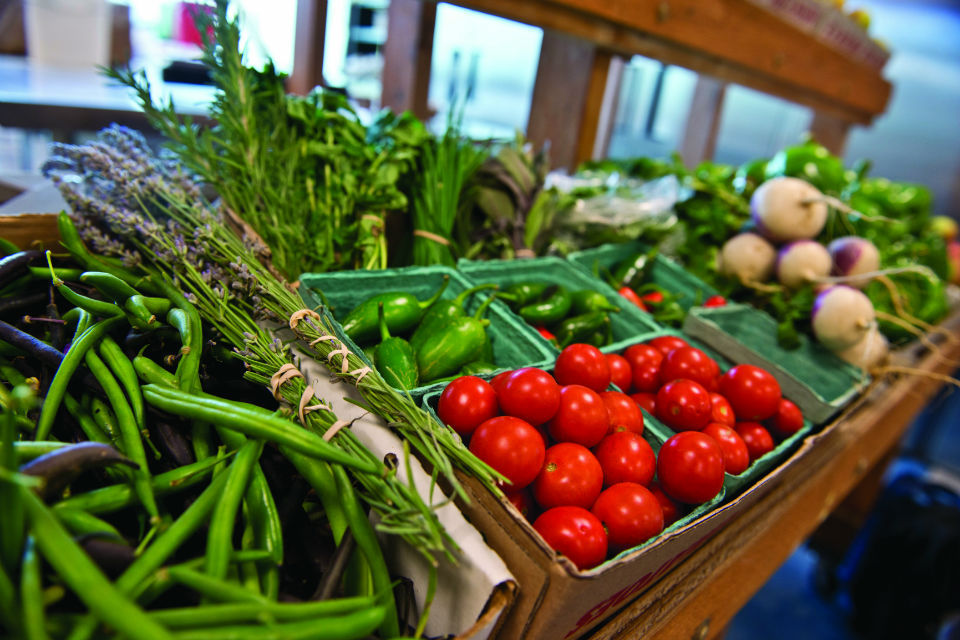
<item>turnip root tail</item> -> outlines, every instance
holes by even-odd
[[[897,325],[916,336],[921,343],[934,354],[934,356],[942,361],[955,366],[960,365],[960,361],[948,358],[942,354],[942,349],[931,340],[926,332],[907,321],[895,315],[880,311],[876,311],[877,318]]]
[[[921,265],[912,265],[901,267],[895,267],[873,271],[843,276],[825,276],[812,281],[816,284],[847,284],[875,278],[879,279],[885,276],[911,272],[918,273],[933,278],[937,278],[936,274],[928,267]]]
[[[884,365],[870,369],[870,375],[879,376],[889,373],[898,373],[910,375],[914,375],[928,378],[960,387],[960,380],[950,376],[908,367],[896,365]]]
[[[804,198],[801,202],[805,207],[817,203],[824,203],[848,216],[854,215],[863,220],[869,222],[898,222],[898,220],[883,216],[869,216],[851,207],[837,198],[824,194],[817,197]]]
[[[935,333],[943,336],[949,342],[954,343],[960,341],[952,332],[944,328],[932,325],[908,313],[904,307],[902,297],[896,285],[887,275],[882,275],[877,278],[887,289],[891,297],[892,303],[896,311],[898,316],[929,333]],[[933,272],[928,269],[924,268],[931,276]]]

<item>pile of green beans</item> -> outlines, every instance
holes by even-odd
[[[31,639],[114,637],[145,639],[188,638],[397,638],[406,626],[398,615],[393,582],[353,477],[380,476],[388,470],[374,460],[334,446],[275,411],[276,403],[262,386],[243,380],[243,366],[210,358],[210,343],[216,339],[184,296],[144,283],[142,288],[108,273],[78,270],[71,265],[42,265],[42,256],[14,252],[0,264],[0,378],[0,636]],[[26,296],[32,306],[3,306],[7,296]],[[18,270],[13,276],[3,270],[5,260]]]

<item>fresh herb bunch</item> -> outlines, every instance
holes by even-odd
[[[409,187],[413,230],[412,253],[412,263],[416,265],[441,264],[451,266],[455,265],[457,255],[463,254],[454,243],[453,230],[461,210],[471,199],[467,191],[472,177],[488,155],[488,150],[463,137],[455,121],[450,121],[442,136],[429,138],[421,148],[417,171]]]
[[[216,190],[224,206],[252,227],[270,249],[273,266],[288,280],[295,280],[301,272],[354,268],[374,269],[388,266],[384,213],[406,208],[406,197],[396,188],[396,178],[409,161],[409,150],[400,138],[392,139],[389,129],[380,131],[376,145],[369,143],[366,129],[343,95],[318,88],[305,97],[285,94],[284,77],[268,62],[261,71],[245,65],[240,45],[239,19],[228,17],[227,0],[218,0],[213,15],[198,11],[196,20],[204,41],[202,57],[218,90],[209,112],[214,126],[202,127],[176,114],[171,100],[164,105],[155,104],[145,74],[124,70],[105,70],[108,75],[133,89],[152,125],[168,138],[181,163]]]
[[[494,258],[507,259],[535,254],[545,247],[547,234],[556,208],[552,206],[552,194],[543,190],[549,166],[548,156],[545,150],[535,153],[532,147],[519,132],[512,141],[499,145],[495,152],[486,158],[475,174],[473,206],[464,206],[455,226],[455,234],[461,247],[465,248],[464,257],[486,259]]]
[[[234,348],[248,366],[250,378],[263,383],[284,364],[296,362],[289,348],[260,327],[261,321],[286,321],[304,306],[300,298],[257,259],[253,243],[240,239],[225,223],[223,215],[200,196],[198,188],[170,159],[154,156],[139,133],[113,126],[85,147],[58,145],[43,170],[60,188],[87,243],[107,256],[98,267],[105,270],[118,265],[111,256],[121,256],[127,265],[136,265],[169,294],[181,292]],[[457,490],[462,491],[453,470],[455,464],[491,486],[498,476],[474,457],[450,431],[438,425],[421,409],[389,387],[374,370],[357,381],[362,362],[352,354],[348,356],[348,374],[341,373],[339,360],[330,361],[334,346],[325,340],[307,348],[313,356],[356,385],[371,411],[385,417],[422,457]],[[403,536],[425,554],[455,547],[430,509],[412,487],[400,482],[395,473],[381,475],[359,474],[365,500],[382,515],[381,528]],[[298,334],[311,340],[332,333],[322,315],[318,321],[306,319],[297,326]],[[331,441],[358,455],[371,455],[347,428],[338,432]],[[305,427],[323,434],[335,418],[324,410],[305,413]],[[291,400],[300,397],[306,387],[304,379],[294,378],[282,388]]]

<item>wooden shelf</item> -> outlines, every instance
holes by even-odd
[[[800,451],[789,462],[779,484],[631,604],[603,624],[589,639],[600,640],[635,638],[708,638],[720,636],[730,620],[791,554],[863,480],[872,478],[898,447],[901,438],[916,415],[944,383],[940,379],[914,374],[901,374],[876,381],[858,401],[819,434],[815,446]],[[950,375],[960,354],[960,341],[942,344],[943,354],[932,354],[919,345],[898,353],[894,361],[928,374]],[[956,312],[942,326],[956,336],[960,335],[960,312]]]

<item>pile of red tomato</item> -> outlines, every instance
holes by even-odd
[[[774,448],[774,436],[785,437],[803,427],[803,418],[797,406],[783,398],[775,378],[761,368],[740,364],[723,373],[713,359],[676,336],[663,336],[629,347],[620,354],[605,354],[590,344],[572,344],[559,354],[552,373],[531,367],[501,373],[488,382],[476,376],[462,376],[449,383],[438,399],[437,413],[441,420],[460,433],[473,453],[507,478],[506,494],[549,545],[583,570],[598,565],[611,553],[634,547],[659,533],[691,506],[709,501],[720,493],[726,473],[741,474],[752,462]],[[675,431],[656,453],[644,435],[643,408]]]

